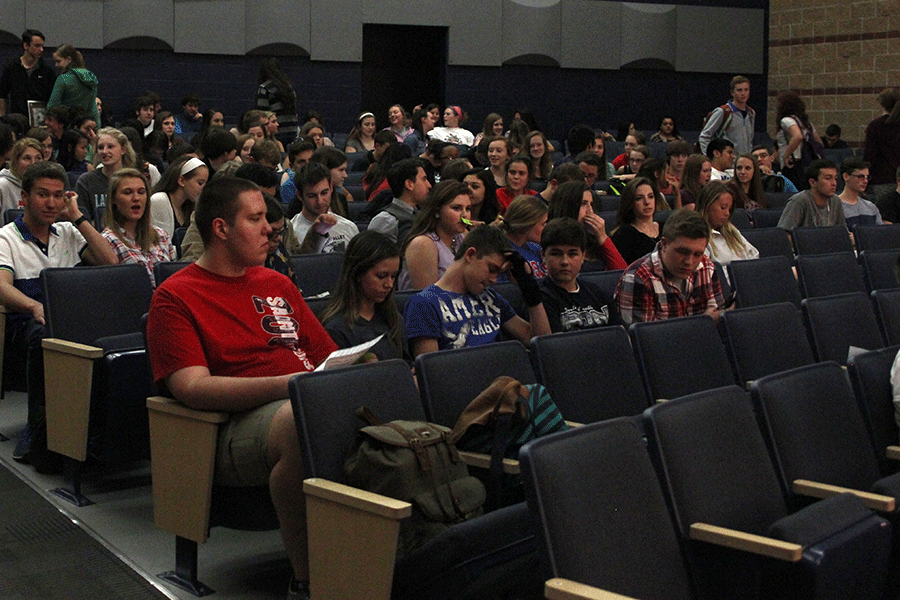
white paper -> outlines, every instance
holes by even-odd
[[[366,352],[380,341],[385,336],[383,334],[369,341],[349,348],[339,349],[330,354],[314,371],[322,371],[352,365]]]

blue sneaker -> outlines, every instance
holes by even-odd
[[[24,462],[31,446],[32,436],[32,429],[30,425],[26,425],[19,435],[19,439],[12,454],[13,459],[20,462]]]

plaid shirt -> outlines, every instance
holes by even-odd
[[[634,322],[651,321],[700,314],[711,308],[719,309],[724,303],[722,288],[715,271],[713,262],[705,255],[701,258],[701,262],[691,279],[686,282],[685,291],[669,282],[664,273],[658,246],[653,252],[632,264],[625,272],[618,284],[615,294],[615,303],[623,321],[626,326]]]
[[[134,263],[143,264],[147,270],[152,286],[156,285],[153,273],[153,268],[156,263],[161,262],[176,260],[176,249],[172,245],[168,234],[163,230],[154,226],[159,236],[160,240],[158,244],[152,246],[146,254],[142,252],[136,241],[123,231],[121,232],[127,243],[124,242],[108,227],[101,232],[102,236],[110,243],[118,258],[120,263]]]

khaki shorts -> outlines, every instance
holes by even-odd
[[[228,422],[221,426],[218,437],[216,462],[214,478],[215,484],[233,487],[258,486],[268,485],[270,472],[272,467],[267,460],[267,437],[274,416],[287,400],[278,400],[245,412],[232,414]]]

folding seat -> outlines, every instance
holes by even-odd
[[[791,266],[791,262],[787,257],[777,255],[753,260],[732,261],[728,265],[731,284],[736,293],[736,305],[740,307],[749,307],[782,302],[790,302],[799,308],[801,301],[801,294]]]
[[[621,200],[621,196],[607,194],[599,196],[601,207],[600,211],[596,212],[613,211],[618,211]],[[614,225],[614,223],[607,223],[607,227],[610,231]]]
[[[789,192],[767,192],[766,194],[768,206],[772,209],[783,210],[787,203],[794,194]]]
[[[524,502],[455,525],[411,553],[395,561],[399,521],[411,513],[411,504],[342,485],[344,460],[362,422],[353,414],[363,404],[385,422],[396,419],[421,420],[426,419],[409,368],[403,361],[393,360],[295,376],[290,383],[290,393],[307,475],[304,485],[307,507],[311,596],[315,598],[405,599],[458,597],[468,587],[488,580],[498,595],[511,591],[530,598],[541,586],[533,525]]]
[[[744,208],[736,208],[733,212],[731,219],[732,224],[743,233],[744,231],[753,229],[753,224],[750,217],[750,213]]]
[[[633,420],[622,418],[592,424],[532,442],[523,447],[520,454],[528,504],[537,523],[546,577],[563,578],[548,582],[548,598],[609,598],[613,596],[586,595],[600,592],[590,588],[585,595],[563,595],[564,591],[581,584],[645,600],[688,600],[696,597],[674,527],[640,430]]]
[[[881,473],[884,477],[900,471],[900,445],[900,434],[896,420],[890,372],[900,347],[896,345],[856,355],[847,365],[849,374],[860,410],[867,425],[875,450]]]
[[[529,316],[527,304],[526,305],[520,289],[517,284],[510,282],[498,283],[491,286],[493,290],[507,301],[515,312],[521,317],[527,320]]]
[[[786,231],[776,227],[768,227],[766,228],[757,228],[741,231],[742,235],[760,252],[760,257],[783,256],[793,263],[794,259],[794,254],[791,242]]]
[[[199,580],[198,545],[207,542],[211,528],[217,526],[246,531],[263,531],[277,529],[279,525],[268,486],[230,487],[213,484],[213,479],[219,426],[229,421],[229,413],[192,409],[165,395],[169,391],[153,389],[154,396],[146,398],[146,407],[149,417],[154,522],[156,527],[175,535],[175,569],[158,574],[161,579],[196,596],[205,596],[215,592]],[[142,332],[146,335],[146,313],[141,319]]]
[[[537,383],[525,348],[519,341],[506,341],[471,347],[421,354],[416,359],[416,376],[426,416],[429,421],[449,427],[453,426],[467,405],[501,375],[507,375],[525,384]]]
[[[617,270],[595,271],[586,272],[579,274],[579,279],[591,282],[599,286],[604,291],[605,291],[610,299],[614,298],[615,291],[619,281],[624,273],[624,269]]]
[[[188,227],[179,227],[174,230],[171,242],[176,249],[176,256],[180,261],[182,254],[182,243],[187,233]]]
[[[319,295],[325,292],[331,292],[338,283],[344,256],[342,252],[332,252],[330,253],[295,255],[291,256],[291,263],[299,288],[305,298]]]
[[[783,207],[778,208],[760,209],[754,209],[751,213],[755,229],[768,228],[776,227],[783,211]]]
[[[532,341],[532,354],[538,379],[547,389],[562,414],[569,422],[590,423],[617,417],[636,416],[649,406],[650,402],[640,376],[627,332],[620,325],[534,337]]]
[[[714,320],[709,315],[696,315],[658,321],[635,323],[630,326],[629,331],[633,341],[638,364],[651,400],[670,399],[698,391],[735,384],[734,375]]]
[[[363,200],[361,201],[348,202],[348,219],[355,222],[366,219],[361,215],[370,207],[369,203]]]
[[[12,208],[10,209],[6,209],[3,214],[4,220],[4,225],[12,222],[16,220],[20,216],[24,213],[24,209],[18,208]]]
[[[853,247],[847,227],[843,225],[824,227],[797,227],[792,230],[792,238],[797,256],[804,255],[827,254],[853,251]]]
[[[877,324],[871,302],[863,292],[824,297],[805,299],[802,304],[802,310],[814,353],[820,362],[831,360],[844,365],[847,361],[850,346],[867,350],[871,350],[884,347],[884,342]]]
[[[118,464],[149,458],[148,424],[145,401],[153,388],[140,329],[141,317],[149,308],[152,290],[144,265],[122,264],[111,266],[60,268],[47,268],[42,271],[40,278],[43,289],[46,337],[43,341],[48,448],[71,459],[66,473],[72,481],[72,490],[61,488],[54,491],[65,499],[80,506],[91,503],[80,492],[80,471],[89,454],[104,463]]]
[[[703,598],[880,598],[884,588],[893,533],[888,522],[869,511],[861,499],[851,494],[842,494],[823,500],[791,514],[784,494],[758,425],[748,394],[735,385],[702,392],[650,407],[643,415],[648,444],[688,558],[695,582]],[[760,560],[748,556],[747,551],[759,552],[769,558]]]
[[[427,419],[431,422],[452,428],[465,408],[500,375],[510,376],[524,384],[532,384],[536,381],[526,349],[519,341],[511,340],[471,347],[420,354],[416,359],[415,369],[419,390]],[[521,498],[517,483],[513,485],[509,494],[499,488],[499,481],[490,477],[490,454],[465,453],[468,465],[479,469],[473,474],[487,482],[489,490],[489,503],[500,505]],[[519,473],[519,465],[517,460],[506,458],[502,460],[502,470],[514,480]]]
[[[158,287],[170,276],[192,263],[189,261],[166,261],[164,262],[160,262],[155,265],[153,270],[156,287]]]
[[[726,276],[725,267],[721,264],[715,261],[713,261],[715,272],[722,288],[723,298],[728,304],[732,299],[733,290],[729,280]]]
[[[782,486],[789,495],[823,497],[836,493],[805,482],[812,482],[887,495],[891,498],[865,498],[871,508],[891,512],[895,509],[894,496],[900,493],[900,475],[882,482],[878,463],[873,445],[846,372],[837,362],[827,361],[760,378],[751,385],[753,400],[774,462],[782,477]]]
[[[720,318],[728,352],[738,380],[743,386],[760,377],[815,362],[800,312],[797,307],[789,303],[777,303],[768,305],[725,311]]]
[[[856,245],[858,252],[868,252],[884,250],[900,250],[900,224],[891,224],[889,225],[857,225],[853,230]]]
[[[900,289],[886,289],[884,290],[876,290],[871,293],[872,300],[881,332],[886,343],[891,345],[900,344]]]
[[[840,252],[838,253],[811,255],[798,255],[797,260],[797,269],[801,292],[804,298],[810,298],[855,292],[867,292],[855,255],[851,252]]]
[[[866,286],[869,291],[900,288],[896,273],[898,256],[900,258],[900,249],[889,249],[885,250],[873,250],[861,252],[858,259],[862,267]]]

